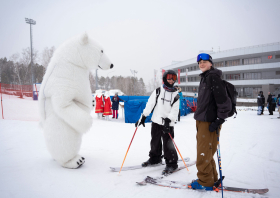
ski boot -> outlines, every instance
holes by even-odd
[[[166,175],[165,176],[172,174],[176,169],[177,171],[178,166],[177,163],[175,167],[175,165],[171,166],[170,165],[168,166],[167,164],[164,170],[162,171],[162,175]]]
[[[195,190],[200,190],[213,191],[213,187],[209,187],[203,186],[200,184],[199,184],[197,180],[199,180],[197,179],[195,180],[193,180],[189,187],[190,187]]]
[[[149,160],[151,159],[147,160],[147,161],[142,163],[142,167],[145,167],[158,164],[162,164],[162,160],[160,159],[159,161],[154,163]]]

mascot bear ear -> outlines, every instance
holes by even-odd
[[[89,39],[87,33],[84,33],[81,37],[81,43],[82,45],[86,45],[88,43]]]

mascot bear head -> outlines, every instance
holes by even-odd
[[[75,65],[89,70],[94,70],[98,68],[105,70],[114,68],[112,63],[107,56],[104,50],[99,44],[89,37],[88,37],[87,33],[85,33],[81,35],[73,38],[67,41],[58,48],[53,58],[55,59],[57,58],[62,59]]]

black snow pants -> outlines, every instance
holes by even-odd
[[[170,137],[169,134],[167,134],[163,133],[163,126],[156,123],[152,122],[151,135],[152,138],[150,143],[151,149],[149,153],[150,159],[149,159],[151,163],[156,163],[161,160],[162,151],[162,147],[163,146],[164,158],[167,166],[174,166],[176,169],[177,167],[178,156],[176,150]],[[173,139],[174,139],[174,127],[170,127],[170,133]],[[162,146],[162,144],[161,140],[162,138],[163,144]]]
[[[269,103],[269,108],[268,106],[269,114],[269,115],[273,115],[273,107],[271,103]]]

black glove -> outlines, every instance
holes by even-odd
[[[138,125],[138,122],[140,127],[141,123],[145,128],[145,121],[146,117],[142,114],[139,120],[135,123],[135,127],[139,126]]]
[[[209,127],[209,131],[212,132],[217,131],[218,127],[226,121],[223,119],[218,118],[213,122],[211,123]]]
[[[164,133],[166,134],[170,132],[170,126],[169,125],[171,121],[169,118],[164,118],[163,132]]]

